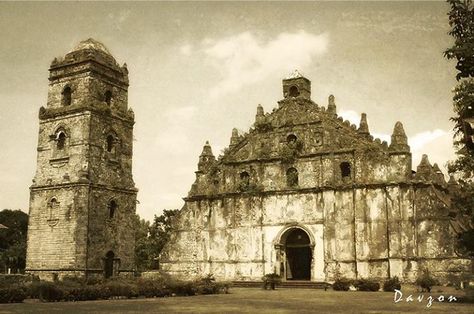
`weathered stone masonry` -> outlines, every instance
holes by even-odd
[[[200,157],[195,181],[175,222],[175,232],[162,253],[160,262],[163,270],[182,276],[197,276],[210,273],[223,280],[259,280],[266,273],[277,272],[286,280],[297,279],[317,281],[332,281],[337,275],[352,278],[386,278],[395,275],[406,281],[413,281],[420,269],[427,268],[441,280],[451,273],[457,274],[470,268],[470,261],[458,258],[453,251],[453,233],[448,215],[450,209],[445,205],[449,187],[437,165],[431,166],[426,155],[413,175],[410,150],[401,122],[396,122],[390,145],[371,136],[365,114],[362,114],[359,128],[337,116],[334,96],[330,96],[327,109],[316,104],[310,98],[311,90],[310,81],[297,73],[283,81],[284,98],[273,112],[265,114],[262,107],[258,105],[255,123],[248,133],[240,136],[234,128],[229,146],[217,160],[207,142]]]
[[[80,43],[77,47],[60,60],[56,59],[51,63],[47,106],[41,108],[39,114],[40,123],[38,145],[37,170],[31,188],[27,256],[27,272],[37,274],[43,278],[61,277],[67,274],[84,275],[96,274],[109,276],[132,272],[134,268],[134,245],[133,224],[135,212],[137,190],[132,179],[132,153],[134,114],[127,104],[128,72],[126,65],[120,66],[101,43],[90,39]]]

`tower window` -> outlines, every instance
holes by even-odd
[[[342,178],[350,178],[351,176],[351,166],[349,162],[343,162],[340,164],[341,174]]]
[[[289,168],[286,173],[287,185],[289,187],[294,187],[298,186],[298,173],[297,169],[293,168]]]
[[[111,103],[112,96],[112,92],[108,90],[108,91],[105,92],[105,101],[107,104],[108,105],[112,104]]]
[[[71,98],[72,91],[70,87],[68,86],[64,88],[62,94],[62,102],[64,106],[68,106],[71,105],[72,96]]]
[[[108,135],[106,140],[107,144],[106,142],[106,148],[108,152],[112,152],[114,147],[114,137],[112,135]]]
[[[57,135],[57,142],[56,146],[58,150],[63,150],[65,148],[66,140],[66,136],[64,132],[62,131],[60,131]]]
[[[118,206],[115,200],[111,200],[109,204],[109,217],[110,219],[114,218],[115,213],[118,207]]]
[[[294,134],[290,134],[289,136],[288,134],[287,140],[288,144],[295,144],[297,140],[297,138]]]
[[[295,86],[291,86],[289,90],[289,96],[292,97],[296,97],[300,95],[300,93],[297,87]]]

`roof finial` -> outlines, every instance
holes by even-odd
[[[403,125],[400,121],[397,121],[394,127],[393,133],[392,133],[391,137],[390,150],[395,151],[405,152],[409,152],[410,151],[410,147],[408,145],[407,137],[404,130]]]
[[[231,139],[230,140],[230,144],[229,148],[231,149],[238,143],[239,139],[238,130],[235,128],[233,128],[232,131]]]
[[[334,95],[330,95],[328,98],[328,103],[327,112],[331,114],[336,115],[336,108],[335,99]]]
[[[367,121],[367,117],[366,113],[362,113],[361,116],[361,118],[359,126],[358,133],[364,135],[368,135],[370,134],[368,125]]]

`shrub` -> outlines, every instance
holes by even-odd
[[[102,285],[101,286],[109,290],[110,292],[110,296],[113,297],[124,297],[129,298],[138,296],[138,290],[137,285],[131,282],[123,280],[111,280],[106,282]]]
[[[160,297],[169,296],[171,295],[171,291],[165,284],[163,280],[159,279],[145,279],[141,278],[137,280],[138,291],[139,295],[147,297]]]
[[[27,296],[26,289],[22,286],[16,285],[12,285],[14,286],[6,287],[0,287],[0,303],[21,303]]]
[[[332,286],[333,288],[333,290],[340,291],[348,291],[352,283],[352,281],[346,278],[342,277],[341,278],[337,278]]]
[[[217,282],[212,274],[210,274],[205,277],[199,279],[194,282],[196,294],[211,294],[228,293],[229,288],[230,284],[226,282]]]
[[[269,289],[275,290],[276,284],[277,286],[280,282],[281,283],[281,276],[275,273],[268,273],[262,278],[263,282],[263,289],[265,289],[265,290],[269,287],[271,288]]]
[[[396,290],[394,289],[400,290],[401,288],[401,284],[399,278],[396,276],[386,280],[383,285],[383,291],[389,292],[393,292]]]
[[[356,281],[355,280],[354,286],[360,291],[377,291],[380,289],[380,285],[377,281],[368,279],[360,279]]]
[[[192,296],[196,294],[196,289],[193,283],[194,282],[180,281],[171,281],[165,286],[169,288],[171,293],[180,296]]]
[[[0,287],[9,287],[13,285],[18,286],[23,286],[23,285],[31,283],[35,278],[34,276],[17,274],[0,274]]]
[[[439,283],[438,282],[438,281],[432,277],[431,276],[428,270],[424,270],[421,275],[419,275],[416,281],[416,284],[421,287],[423,293],[423,291],[431,292],[431,287]]]
[[[35,286],[34,288],[38,290],[31,294],[34,294],[38,296],[40,300],[49,302],[60,301],[65,297],[65,292],[58,284],[50,282],[38,282]]]

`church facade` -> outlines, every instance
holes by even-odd
[[[28,230],[26,272],[48,279],[60,278],[65,275],[87,276],[94,275],[109,277],[134,271],[134,225],[137,190],[132,177],[132,154],[134,113],[128,106],[128,71],[126,65],[120,66],[104,45],[92,39],[87,39],[61,59],[54,59],[50,68],[48,99],[45,107],[41,107],[39,113],[39,133],[37,153],[37,169],[30,191],[29,225]]]
[[[421,270],[426,269],[441,280],[452,274],[459,274],[470,269],[470,261],[457,257],[454,251],[454,234],[449,215],[449,185],[436,164],[431,165],[425,155],[415,173],[412,169],[412,157],[403,126],[399,121],[395,123],[390,144],[373,138],[369,131],[366,115],[362,114],[358,128],[338,115],[334,97],[329,95],[327,109],[311,101],[311,82],[297,72],[283,81],[283,98],[271,113],[265,113],[262,107],[258,106],[254,124],[248,133],[240,135],[234,128],[228,148],[216,159],[208,142],[200,155],[195,181],[180,212],[174,222],[174,230],[170,240],[160,256],[160,266],[164,271],[183,277],[199,276],[212,273],[217,279],[234,280],[260,280],[266,273],[277,273],[285,280],[331,281],[339,277],[380,279],[397,276],[404,281],[414,281]]]

